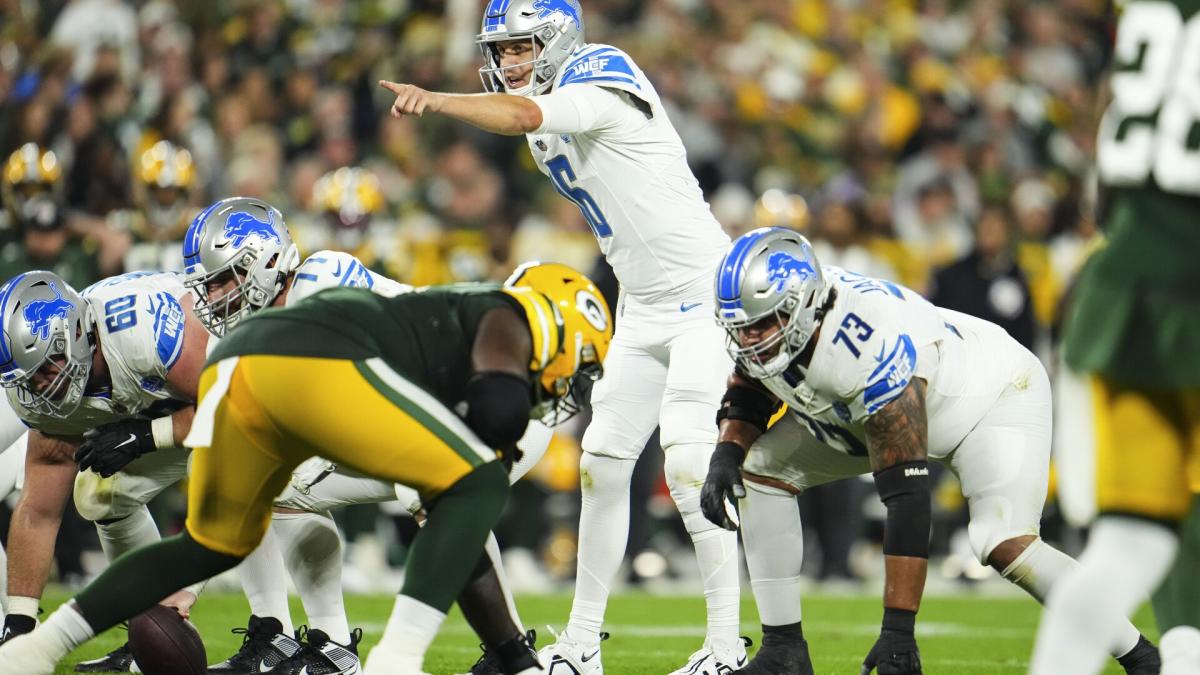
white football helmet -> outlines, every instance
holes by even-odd
[[[0,386],[16,391],[18,402],[31,411],[65,419],[77,409],[83,397],[91,370],[95,345],[90,335],[94,321],[90,304],[61,278],[49,271],[32,271],[15,276],[0,288],[0,326],[4,332],[0,340]],[[44,378],[52,375],[53,379],[46,384]],[[42,383],[36,376],[43,374]]]
[[[794,230],[778,227],[754,229],[735,240],[718,268],[715,285],[717,321],[729,335],[728,351],[748,376],[759,379],[775,376],[786,370],[807,345],[817,327],[829,287],[808,241]],[[765,341],[746,346],[742,345],[741,330],[765,319],[775,319],[781,329]]]
[[[485,10],[480,33],[475,38],[483,53],[485,65],[479,71],[485,89],[495,92],[505,92],[516,95],[531,95],[545,93],[553,84],[560,70],[571,54],[584,44],[584,28],[581,8],[577,0],[489,0]],[[496,43],[515,40],[529,40],[533,46],[532,60],[506,67],[501,67]],[[510,91],[505,84],[504,69],[524,67],[528,65],[533,68],[528,85]]]
[[[219,201],[200,213],[191,224],[184,238],[185,284],[196,296],[195,315],[213,335],[220,337],[245,317],[270,305],[284,289],[288,276],[300,264],[299,254],[280,212],[265,202],[254,198],[236,197]],[[209,284],[228,275],[236,280],[235,288],[216,299],[209,298]]]

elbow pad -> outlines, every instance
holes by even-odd
[[[465,398],[467,405],[466,422],[481,440],[493,448],[505,447],[516,443],[523,435],[530,418],[532,404],[529,380],[511,373],[492,371],[477,374],[468,381],[465,390]]]
[[[773,401],[770,395],[756,388],[745,386],[736,386],[728,389],[723,397],[717,414],[716,421],[719,428],[721,420],[728,419],[741,421],[754,425],[760,432],[765,432],[772,414],[778,409],[779,405],[778,401]]]
[[[928,558],[931,521],[931,482],[927,460],[920,460],[893,465],[874,474],[876,489],[887,510],[883,548],[884,555],[889,555]]]

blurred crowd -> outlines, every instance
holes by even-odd
[[[0,0],[0,160],[4,160],[0,216],[0,278],[33,268],[54,269],[79,289],[104,276],[135,269],[181,267],[180,241],[189,221],[208,202],[234,194],[264,198],[281,209],[303,254],[328,247],[353,253],[378,272],[415,285],[502,278],[521,260],[558,260],[596,273],[616,295],[584,219],[534,168],[523,139],[494,136],[436,117],[396,119],[385,114],[392,96],[375,85],[382,78],[456,93],[481,91],[475,44],[483,0]],[[761,225],[793,226],[811,238],[821,261],[906,283],[941,305],[994,320],[1052,364],[1053,335],[1065,289],[1096,238],[1092,159],[1112,10],[1105,0],[1016,1],[966,0],[582,0],[588,41],[613,43],[633,56],[663,97],[714,213],[732,236]],[[578,434],[568,429],[515,503],[506,542],[528,551],[538,570],[569,579]],[[848,551],[869,523],[854,485],[805,499],[817,542],[816,575],[853,578]],[[631,545],[632,577],[651,576],[664,565],[636,555],[679,529],[657,475],[662,456],[648,452]],[[359,533],[379,530],[371,510]]]

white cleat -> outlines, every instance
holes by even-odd
[[[35,638],[32,633],[11,638],[0,647],[0,675],[53,675],[57,660],[54,656],[44,649],[42,644],[43,640]]]
[[[733,647],[723,649],[711,647],[710,642],[706,640],[702,648],[691,655],[685,665],[674,671],[669,675],[727,675],[745,666],[748,662],[746,648],[752,644],[749,638],[740,637]]]
[[[555,642],[539,650],[538,659],[546,675],[603,675],[603,670],[600,655],[600,647],[598,642],[594,644],[586,644],[570,639],[565,632],[557,634]],[[608,633],[600,633],[600,641],[608,639]]]

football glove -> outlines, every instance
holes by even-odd
[[[75,460],[79,466],[80,471],[91,470],[103,477],[110,477],[141,456],[156,450],[150,420],[142,419],[132,419],[100,426],[85,433],[83,442],[76,451]]]
[[[863,662],[860,675],[869,675],[874,669],[880,675],[922,675],[922,669],[918,647],[914,637],[915,612],[885,607],[881,632],[877,640]]]
[[[738,527],[736,500],[745,497],[746,493],[742,479],[740,467],[746,452],[736,443],[726,441],[718,443],[711,457],[709,471],[701,492],[701,509],[706,518],[711,522],[727,530],[736,531]]]

